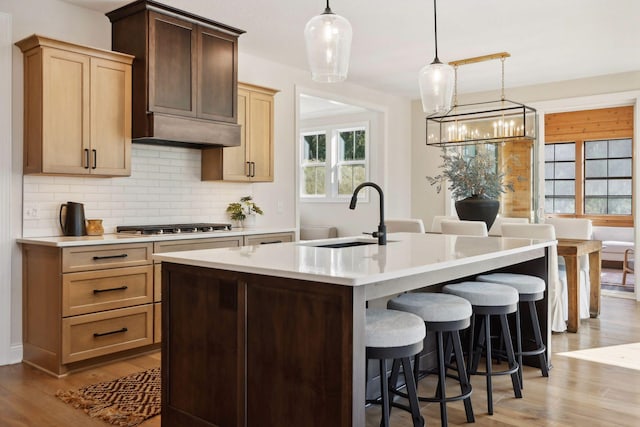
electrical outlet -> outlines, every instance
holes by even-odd
[[[27,208],[25,211],[25,217],[29,219],[37,219],[38,217],[38,212],[37,208],[33,207],[31,208]]]
[[[280,214],[284,213],[284,205],[282,201],[277,201],[277,203],[276,210],[278,214]]]

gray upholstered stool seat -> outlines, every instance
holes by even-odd
[[[448,423],[447,403],[462,400],[464,404],[467,421],[471,423],[475,421],[471,401],[472,388],[466,371],[459,331],[469,327],[472,314],[472,306],[466,299],[451,294],[418,292],[403,294],[389,301],[387,307],[391,309],[405,311],[418,315],[424,320],[427,330],[434,333],[436,341],[437,369],[420,370],[420,354],[416,355],[414,363],[415,379],[420,379],[431,373],[438,373],[438,382],[436,394],[428,397],[418,396],[419,401],[440,403],[441,427],[446,427]],[[447,377],[457,380],[460,386],[460,394],[447,396],[446,389],[446,381]],[[457,375],[446,373],[452,353],[455,358]],[[394,362],[391,378],[391,384],[395,384],[399,369],[399,365]],[[394,393],[405,396],[402,392],[395,390]],[[447,341],[445,350],[445,338]]]
[[[516,288],[519,294],[537,294],[542,293],[546,290],[546,285],[544,280],[538,277],[524,274],[506,273],[494,273],[490,274],[482,275],[476,277],[477,281],[494,283],[508,285]]]
[[[519,296],[518,291],[513,287],[497,283],[483,282],[464,282],[455,284],[448,284],[443,287],[444,291],[467,299],[472,305],[473,313],[471,321],[469,352],[467,368],[470,375],[484,375],[486,379],[488,413],[493,415],[492,375],[510,375],[515,398],[522,398],[520,382],[519,368],[511,340],[511,336],[506,315],[517,311]],[[491,316],[499,316],[501,331],[501,336],[505,343],[508,368],[501,371],[492,371]],[[486,353],[486,372],[478,371],[478,365],[484,349]],[[476,328],[475,329],[475,320],[480,315],[480,325],[477,343],[474,344]]]
[[[468,319],[472,316],[471,304],[466,300],[451,294],[415,292],[417,293],[405,293],[389,301],[387,307],[390,309],[413,313],[421,317],[426,322],[455,322]]]
[[[420,342],[425,338],[425,327],[422,319],[414,314],[399,311],[382,309],[367,309],[366,314],[366,346],[383,348],[407,346]]]
[[[411,367],[410,358],[421,352],[423,347],[423,341],[426,335],[425,325],[422,319],[414,314],[400,311],[370,308],[366,310],[365,337],[367,359],[378,359],[380,365],[381,399],[373,402],[382,404],[382,414],[381,427],[389,427],[389,415],[392,404],[411,412],[414,427],[424,427],[424,419],[420,414],[414,375]],[[409,407],[393,402],[392,401],[387,373],[387,359],[394,359],[394,364],[398,361],[402,363],[409,402]]]
[[[466,299],[470,302],[472,306],[513,306],[513,310],[509,312],[515,312],[519,297],[517,290],[512,287],[496,283],[480,282],[469,282],[445,285],[442,289],[446,292]]]
[[[522,370],[523,360],[523,356],[538,356],[541,372],[544,377],[549,377],[548,365],[546,355],[546,347],[543,341],[540,325],[535,305],[535,301],[543,300],[546,287],[545,281],[538,277],[524,274],[506,273],[494,273],[477,276],[476,280],[484,282],[489,282],[507,285],[515,288],[519,293],[520,302],[527,304],[531,322],[534,337],[535,347],[523,351],[520,309],[516,310],[516,354],[518,359],[519,367],[520,384],[523,388],[523,375]]]

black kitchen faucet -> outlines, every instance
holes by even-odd
[[[372,236],[378,238],[378,245],[386,245],[386,226],[384,222],[384,195],[381,187],[376,184],[372,182],[364,182],[356,187],[353,194],[351,199],[349,208],[354,210],[356,206],[358,192],[363,188],[368,186],[374,188],[378,191],[379,195],[380,208],[379,209],[380,217],[380,221],[377,232],[373,232]]]

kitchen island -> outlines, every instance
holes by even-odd
[[[157,254],[153,258],[163,262],[162,422],[163,426],[363,426],[365,422],[365,346],[364,342],[365,310],[367,302],[421,288],[438,289],[439,285],[491,271],[515,271],[547,277],[547,248],[556,242],[525,239],[487,238],[430,234],[391,233],[386,247],[373,244],[332,248],[323,245],[368,240],[351,238]],[[544,342],[550,341],[547,295],[539,308]]]

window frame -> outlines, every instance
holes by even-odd
[[[350,201],[351,194],[339,195],[339,165],[364,164],[365,176],[364,181],[368,181],[370,176],[371,160],[371,154],[370,147],[371,143],[370,124],[368,120],[343,123],[334,123],[320,126],[306,127],[300,130],[298,141],[300,154],[299,159],[299,198],[302,203],[345,203]],[[309,166],[304,157],[304,136],[319,134],[325,132],[326,150],[325,195],[315,195],[303,194],[305,183],[304,168]],[[340,151],[339,136],[340,132],[358,131],[363,129],[365,133],[365,160],[340,161]],[[368,191],[361,191],[358,196],[358,200],[362,202],[369,202]]]
[[[557,144],[575,143],[575,209],[575,213],[566,214],[556,213],[544,213],[545,217],[574,218],[582,218],[591,219],[594,226],[609,226],[632,227],[634,224],[634,199],[636,196],[633,190],[636,178],[633,173],[633,165],[635,158],[635,151],[633,148],[633,137],[590,138],[586,137],[573,140],[545,142],[545,146]],[[631,156],[632,172],[631,176],[632,186],[631,204],[632,208],[631,214],[627,215],[603,214],[585,214],[585,184],[586,180],[585,165],[586,159],[584,154],[585,142],[607,140],[607,141],[618,140],[626,140],[631,138],[632,144],[632,151]]]
[[[575,214],[562,214],[542,213],[546,217],[586,218],[592,220],[594,226],[633,227],[635,210],[634,201],[637,196],[635,189],[636,176],[634,176],[633,166],[636,156],[634,126],[636,111],[636,107],[633,103],[619,106],[551,113],[544,114],[544,145],[575,142],[576,146],[575,164],[576,174],[575,200],[576,205]],[[584,141],[609,140],[630,139],[632,144],[632,151],[631,155],[632,163],[632,211],[630,215],[598,215],[584,214],[584,184],[585,168]]]
[[[329,146],[330,144],[327,131],[322,128],[315,130],[308,130],[300,132],[299,138],[300,150],[300,185],[301,183],[300,193],[304,187],[305,179],[304,169],[307,167],[314,167],[324,165],[325,169],[325,193],[328,187],[328,178],[326,171],[328,162],[330,165],[330,155]],[[307,136],[313,136],[320,135],[325,134],[325,158],[324,162],[308,162],[305,157],[304,142],[304,138]],[[303,197],[301,193],[301,197],[312,199],[323,198],[327,195],[317,194],[305,194]]]

